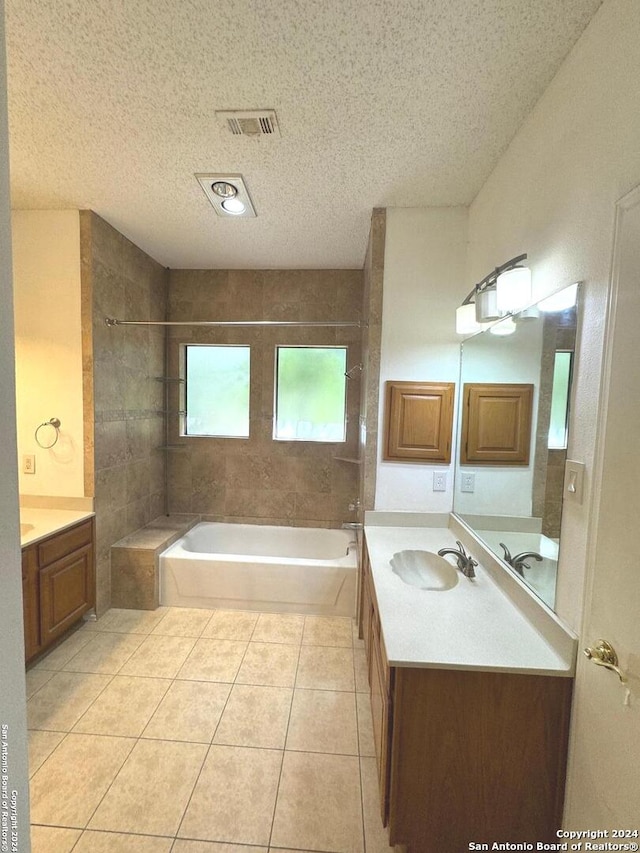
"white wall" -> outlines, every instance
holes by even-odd
[[[384,394],[386,381],[431,381],[456,382],[456,392],[459,376],[459,338],[455,333],[455,309],[461,300],[460,289],[464,290],[467,229],[467,209],[459,207],[444,208],[387,208],[383,293],[383,310],[380,375],[380,424],[384,424]],[[453,483],[453,466],[382,462],[382,441],[379,441],[375,509],[435,512],[449,512],[452,507]],[[447,492],[433,492],[433,470],[447,472]]]
[[[585,500],[581,506],[565,502],[556,610],[577,631],[580,627],[587,555],[586,546],[595,441],[597,399],[599,394],[603,331],[611,256],[615,201],[640,181],[640,49],[640,4],[633,0],[605,0],[602,6],[471,206],[469,222],[469,276],[479,278],[494,265],[525,250],[528,254],[537,296],[582,279],[581,327],[578,332],[578,361],[575,375],[569,457],[586,462],[587,469]]]
[[[14,211],[12,216],[14,275],[19,479],[20,493],[34,495],[84,496],[80,254],[79,211],[58,211]],[[47,450],[38,446],[34,437],[36,426],[56,416],[61,422],[60,436],[55,447]],[[36,454],[35,475],[22,473],[23,454]],[[39,432],[43,444],[48,444],[56,435],[48,426]]]
[[[454,499],[454,510],[461,514],[483,514],[522,517],[532,515],[533,480],[540,383],[543,328],[543,319],[539,319],[520,322],[514,336],[496,336],[487,331],[463,341],[462,350],[461,387],[466,383],[529,383],[534,385],[529,462],[527,466],[508,466],[464,465],[459,468]],[[475,492],[461,492],[460,482],[462,472],[472,472],[475,476]]]
[[[18,836],[15,848],[10,842],[14,839],[9,835],[7,848],[26,853],[30,851],[25,682],[18,500],[18,488],[16,458],[12,449],[16,442],[11,261],[11,237],[9,203],[9,187],[4,20],[4,3],[0,0],[0,401],[0,436],[3,448],[9,450],[0,454],[0,570],[2,577],[0,600],[0,742],[7,747],[6,769],[0,759],[1,772],[7,776],[7,790],[9,797],[16,791],[17,830]],[[0,799],[2,807],[8,804]]]

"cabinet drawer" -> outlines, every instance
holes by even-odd
[[[41,568],[49,565],[78,549],[91,544],[92,540],[92,522],[90,519],[81,524],[68,530],[61,532],[42,542],[38,546],[38,562]]]

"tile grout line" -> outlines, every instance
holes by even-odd
[[[89,817],[82,831],[82,834],[87,830],[91,821],[100,807],[100,806],[108,794],[130,756],[137,745],[140,742],[141,738],[139,735],[138,737],[132,738],[134,742],[131,747],[131,748],[124,757],[123,760],[103,795]],[[122,665],[120,668],[121,669],[131,658],[137,652],[144,642],[144,640],[140,644],[132,653]],[[109,684],[115,679],[116,675],[115,674],[109,682]],[[166,612],[160,620],[158,624],[164,619]],[[74,848],[82,837],[81,835],[78,840],[74,846]],[[130,635],[130,632],[127,632],[127,635]],[[108,685],[105,685],[105,690],[106,688]],[[166,694],[166,690],[164,695]],[[79,722],[79,720],[75,723]]]
[[[122,664],[117,672],[113,675],[111,679],[100,693],[86,709],[76,721],[71,729],[70,733],[83,734],[95,734],[88,732],[73,732],[75,728],[96,703],[100,697],[115,680],[118,677],[121,670],[129,661],[133,655],[137,652],[140,647],[139,645]],[[167,689],[159,701],[153,712],[154,714],[169,688],[168,686]],[[132,676],[120,676],[123,677],[134,677]],[[93,674],[91,673],[83,673],[86,674]]]
[[[214,745],[214,739],[227,706],[239,672],[250,645],[250,640],[246,642],[245,650],[235,673],[233,682],[221,682],[231,684],[226,700],[214,729],[194,784],[186,804],[174,835],[174,841],[172,845],[172,850],[177,841],[188,810],[201,777],[204,767]],[[207,624],[208,625],[214,617],[216,610]],[[174,682],[179,679],[174,678]]]
[[[53,670],[51,677],[64,672],[76,675],[111,675],[107,682],[90,704],[80,715],[69,730],[56,733],[62,734],[62,739],[37,770],[41,769],[62,744],[66,741],[70,734],[86,735],[96,737],[123,738],[134,741],[103,795],[89,817],[85,826],[76,828],[81,834],[74,844],[74,848],[89,829],[90,823],[119,776],[123,768],[140,741],[166,741],[172,743],[190,743],[202,745],[207,747],[195,781],[175,834],[173,838],[172,849],[178,841],[178,834],[182,825],[212,746],[235,685],[239,684],[237,677],[256,633],[261,613],[258,614],[232,682],[207,679],[187,679],[178,677],[184,661],[173,676],[120,675],[122,670],[150,636],[160,636],[185,638],[184,633],[168,634],[155,634],[154,632],[173,610],[167,609],[158,622],[153,628],[142,635],[140,643],[119,667],[115,673],[76,673],[72,670]],[[169,740],[165,738],[143,738],[144,731],[175,683],[188,682],[226,684],[230,686],[225,702],[209,742],[176,740]],[[82,720],[104,692],[118,676],[136,678],[154,678],[169,682],[161,697],[157,701],[140,733],[136,736],[110,734],[106,733],[74,732],[73,728]],[[333,688],[296,687],[303,647],[330,648],[349,648],[345,645],[304,643],[307,615],[301,614],[302,620],[302,631],[296,643],[273,641],[269,639],[254,641],[269,645],[297,645],[298,649],[283,747],[279,749],[274,747],[246,746],[243,748],[267,749],[281,752],[281,760],[268,845],[271,844],[280,789],[295,690],[317,690],[352,694],[354,698],[356,719],[357,754],[359,762],[361,803],[363,794],[362,789],[359,732],[359,723],[357,715],[357,692],[356,688],[353,619],[350,620],[352,631],[351,641],[354,688],[350,690],[337,690]],[[186,659],[191,655],[197,643],[215,617],[216,609],[196,636],[185,637],[194,641]],[[94,635],[105,634],[139,637],[140,633],[136,631],[126,631],[100,632],[96,630],[90,632],[92,636],[83,647],[90,645]],[[304,752],[308,754],[328,754],[311,750],[288,750],[292,752]],[[127,835],[156,835],[153,833],[140,833],[135,831],[123,831]],[[328,753],[332,755],[342,755],[354,757],[352,753]],[[83,650],[81,649],[62,665],[66,665]],[[240,686],[273,687],[276,685],[247,685]],[[119,832],[116,830],[94,830],[100,832]],[[47,682],[45,682],[33,695],[37,694]],[[171,838],[171,836],[157,835],[156,837]],[[51,731],[46,728],[39,731]]]
[[[231,685],[218,720],[211,735],[204,757],[190,794],[175,832],[171,850],[175,847],[180,831],[199,781],[202,775],[203,769],[211,751],[214,737],[228,703],[233,687],[233,681]],[[203,632],[213,619],[218,609],[216,608],[213,612],[204,629]],[[243,660],[248,647],[248,642],[243,655]],[[173,683],[178,680],[177,675],[173,678]],[[225,684],[230,682],[221,682]]]
[[[84,733],[78,732],[74,734],[82,735],[85,734],[92,737],[118,737],[129,740],[130,739],[134,741],[130,749],[124,757],[123,760],[110,783],[86,822],[85,826],[82,829],[82,833],[76,841],[73,848],[75,848],[85,831],[87,831],[90,823],[102,803],[114,784],[126,762],[129,758],[137,745],[142,739],[141,735],[130,737],[122,735],[123,736],[109,735],[97,735],[89,733]],[[99,697],[115,679],[120,671],[138,650],[144,642],[144,639],[140,644],[122,664],[116,673],[112,675],[112,676],[103,689],[95,698],[88,707],[73,724],[75,726],[96,702]],[[165,691],[165,692],[159,701],[151,716],[156,712],[159,705],[169,689],[171,685],[169,685]],[[166,612],[158,622],[159,625],[166,616]],[[129,637],[133,632],[117,632],[128,635]],[[61,743],[65,740],[67,736],[74,732],[69,731]],[[176,677],[169,679],[172,683],[174,682]],[[85,674],[95,674],[93,673],[82,673]],[[43,767],[46,761],[40,766]],[[130,678],[135,676],[126,676]],[[150,636],[149,632],[146,636]]]
[[[352,626],[352,641],[353,663],[354,689],[354,697],[356,721],[357,750],[358,762],[358,774],[360,789],[361,827],[362,851],[366,853],[367,846],[365,824],[364,793],[364,789],[362,775],[361,750],[360,737],[360,723],[358,711],[357,689],[358,685],[356,670],[356,658],[355,633]]]
[[[302,640],[304,636],[304,630],[306,626],[306,616],[303,616],[303,626],[298,653],[293,681],[291,700],[282,751],[282,756],[276,791],[276,796],[274,801],[270,832],[267,847],[270,851],[273,834],[282,778],[285,756],[293,705],[294,700],[299,666],[302,647]]]

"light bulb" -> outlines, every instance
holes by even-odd
[[[226,199],[222,202],[221,206],[225,211],[234,215],[238,215],[244,212],[246,208],[244,203],[239,199],[234,197]]]
[[[497,296],[497,310],[503,314],[516,312],[528,305],[531,300],[531,272],[529,268],[517,266],[506,271],[497,276],[496,282]]]
[[[234,198],[237,194],[237,188],[229,182],[223,181],[217,181],[211,184],[212,191],[219,197],[226,199]]]
[[[482,326],[476,320],[476,308],[474,303],[469,303],[459,306],[456,310],[456,333],[462,335],[473,334],[481,330]]]

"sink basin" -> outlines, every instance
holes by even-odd
[[[30,531],[34,529],[34,525],[33,524],[25,523],[20,523],[20,535],[23,536],[30,532]]]
[[[392,571],[405,583],[420,589],[432,591],[446,591],[455,587],[459,579],[459,572],[457,568],[435,553],[421,550],[404,550],[395,554],[390,561]]]

